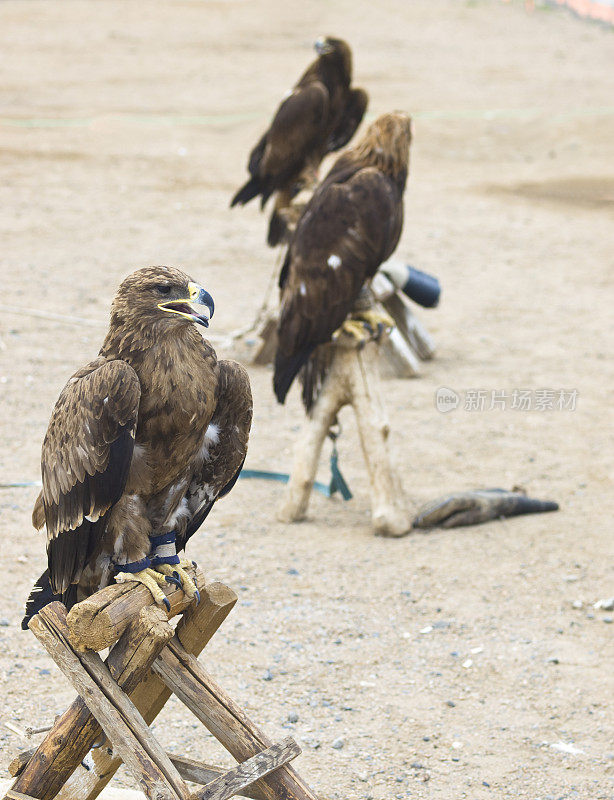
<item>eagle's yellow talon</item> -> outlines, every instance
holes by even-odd
[[[346,319],[339,328],[333,335],[333,340],[336,341],[343,336],[354,340],[357,345],[362,345],[370,338],[364,324],[360,321],[355,319]]]
[[[147,568],[141,571],[133,573],[125,572],[120,572],[116,574],[115,579],[116,583],[125,583],[130,581],[134,581],[143,584],[150,592],[155,602],[159,605],[163,605],[170,611],[170,604],[165,594],[160,587],[165,584],[165,577],[158,572],[150,568]]]
[[[195,584],[192,578],[185,570],[189,568],[193,569],[193,562],[187,559],[181,559],[179,564],[158,564],[155,569],[166,581],[166,576],[172,577],[175,572],[178,577],[181,587],[185,594],[190,600],[199,599],[199,593]]]
[[[353,314],[353,318],[364,322],[372,329],[373,333],[379,332],[380,328],[391,329],[395,324],[393,319],[385,312],[381,310],[368,309],[368,310],[356,312]]]
[[[383,311],[369,309],[369,310],[354,312],[351,317],[345,320],[340,327],[333,335],[333,340],[338,341],[342,336],[354,341],[355,345],[359,348],[363,347],[368,341],[377,340],[386,332],[394,326],[394,322],[390,316]]]

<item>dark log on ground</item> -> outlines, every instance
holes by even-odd
[[[549,512],[559,510],[557,502],[532,499],[522,491],[515,490],[509,491],[501,489],[486,489],[456,493],[439,498],[422,507],[413,521],[413,527],[419,529],[427,529],[435,527],[449,528],[473,525],[496,519],[526,514]]]

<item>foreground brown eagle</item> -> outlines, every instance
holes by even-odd
[[[48,567],[36,584],[28,600],[23,626],[41,607],[55,599],[62,599],[68,607],[113,580],[139,580],[149,587],[158,603],[166,600],[159,586],[166,578],[181,582],[187,595],[198,595],[176,552],[183,550],[190,536],[199,528],[215,501],[229,491],[237,479],[246,454],[252,415],[252,400],[248,376],[239,363],[218,360],[212,346],[204,340],[193,323],[207,325],[214,308],[212,297],[180,270],[167,267],[150,267],[138,270],[123,281],[112,304],[110,326],[98,357],[74,374],[63,389],[53,411],[42,448],[42,490],[33,509],[33,523],[38,530],[46,524]]]
[[[318,39],[314,46],[319,56],[308,68],[289,95],[280,105],[269,127],[251,152],[248,167],[251,178],[233,197],[231,205],[244,204],[260,194],[262,208],[273,193],[277,192],[275,207],[270,221],[267,242],[273,247],[284,238],[286,228],[283,213],[300,189],[314,182],[318,167],[326,154],[338,150],[350,141],[361,121],[367,106],[368,96],[364,90],[350,87],[352,75],[352,53],[347,43],[340,39],[329,37]]]
[[[282,404],[293,381],[302,368],[312,372],[316,348],[329,342],[351,312],[363,287],[374,275],[381,263],[388,259],[397,246],[403,225],[403,196],[408,172],[411,120],[404,113],[390,113],[379,117],[369,128],[360,142],[339,157],[305,208],[290,242],[280,276],[281,302],[274,376],[274,392]],[[308,410],[314,399],[314,382],[308,374],[302,396]],[[370,312],[358,316],[375,329],[380,321]],[[363,324],[352,320],[344,324],[355,333]]]

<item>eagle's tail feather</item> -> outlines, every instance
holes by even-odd
[[[302,386],[302,399],[305,410],[309,414],[313,406],[319,397],[330,368],[333,357],[333,348],[329,345],[321,345],[314,351],[301,370],[299,375]]]
[[[277,210],[274,210],[270,218],[267,239],[268,246],[274,247],[281,243],[285,238],[287,231],[287,225],[285,220],[281,214],[279,214]]]
[[[52,602],[57,601],[62,601],[68,610],[76,603],[77,597],[77,585],[72,583],[64,594],[55,594],[52,589],[50,582],[49,571],[47,569],[39,578],[31,591],[25,606],[25,615],[21,623],[22,629],[27,630],[29,621],[45,606]]]
[[[279,403],[283,404],[287,394],[294,379],[303,366],[308,360],[315,346],[310,346],[303,349],[297,353],[288,357],[284,355],[278,350],[276,355],[274,377],[273,381],[275,394]]]
[[[243,205],[247,203],[263,191],[263,185],[258,177],[252,177],[244,186],[239,189],[232,199],[231,204],[231,208],[238,204]]]

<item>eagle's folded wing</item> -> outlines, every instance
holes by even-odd
[[[195,473],[188,490],[187,500],[191,515],[185,530],[177,539],[177,551],[183,549],[191,535],[196,532],[208,514],[216,500],[228,493],[237,480],[246,456],[253,411],[253,403],[248,373],[239,363],[229,360],[218,361],[219,375],[217,405],[208,428],[208,451],[202,465]]]
[[[42,449],[42,499],[47,530],[49,570],[52,588],[57,593],[65,592],[71,583],[78,582],[84,567],[93,554],[106,526],[105,515],[120,498],[126,483],[132,457],[140,394],[140,384],[135,371],[123,361],[99,358],[74,375],[63,390],[53,411]]]
[[[283,288],[279,328],[278,367],[283,370],[282,360],[289,356],[304,352],[306,358],[316,345],[327,342],[349,314],[365,280],[374,273],[388,247],[388,241],[398,215],[394,194],[389,181],[376,169],[366,168],[344,183],[330,185],[313,197],[298,225],[292,245]]]
[[[327,145],[328,152],[332,152],[340,149],[346,145],[352,138],[362,120],[368,104],[368,96],[367,92],[360,88],[356,88],[349,91],[346,103],[340,115],[339,121],[330,135]]]
[[[279,180],[284,180],[298,170],[300,171],[323,132],[329,109],[329,99],[328,92],[322,83],[315,81],[306,86],[295,89],[281,104],[271,124],[259,166],[260,177],[275,181],[275,189]]]

